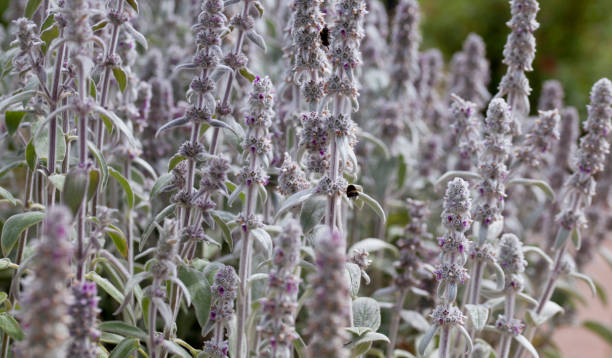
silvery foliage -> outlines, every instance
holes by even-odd
[[[493,100],[488,90],[490,77],[484,39],[472,32],[447,65],[440,50],[421,48],[422,2],[401,0],[392,13],[378,0],[263,0],[139,1],[16,1],[3,15],[8,28],[0,27],[0,117],[0,211],[2,230],[0,269],[11,275],[10,289],[0,300],[1,357],[81,357],[146,355],[152,358],[183,357],[359,357],[385,354],[388,358],[409,356],[418,350],[424,356],[473,357],[538,355],[531,342],[542,342],[544,350],[552,347],[538,329],[547,322],[554,328],[569,321],[576,293],[566,294],[579,279],[596,292],[594,280],[580,272],[598,250],[610,225],[609,202],[612,169],[607,167],[612,111],[612,83],[604,78],[594,84],[581,137],[579,111],[565,104],[563,84],[553,79],[544,82],[536,113],[529,108],[531,90],[526,74],[534,69],[537,0],[511,0],[510,31],[503,54],[507,71]],[[556,303],[558,294],[570,305]]]

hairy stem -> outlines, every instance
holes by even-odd
[[[390,341],[386,355],[386,358],[392,358],[397,342],[399,326],[400,321],[401,317],[401,311],[403,307],[405,299],[407,295],[407,289],[401,289],[399,293],[398,298],[392,312],[390,328],[389,329],[389,337]]]

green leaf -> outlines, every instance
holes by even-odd
[[[1,178],[5,175],[11,171],[16,168],[21,167],[27,164],[28,163],[24,160],[20,160],[11,163],[1,168],[0,169],[0,178]]]
[[[2,271],[8,269],[8,268],[17,269],[19,268],[19,265],[12,263],[10,259],[8,258],[4,258],[0,259],[0,271]]]
[[[297,353],[298,358],[305,358],[307,357],[306,350],[306,345],[302,338],[298,335],[293,341],[293,345]]]
[[[25,154],[26,161],[31,171],[35,170],[37,163],[37,158],[35,149],[32,140],[30,140],[26,147]]]
[[[349,249],[349,253],[355,250],[364,250],[368,253],[381,250],[388,250],[394,254],[395,256],[399,256],[399,251],[395,246],[377,238],[368,238],[361,240],[356,243]]]
[[[127,198],[127,203],[129,208],[132,209],[134,205],[134,193],[129,182],[123,175],[113,168],[109,166],[109,174],[117,180],[124,190],[126,194]]]
[[[0,292],[0,304],[3,304],[8,298],[8,294],[4,292]]]
[[[594,333],[604,340],[610,345],[612,345],[612,327],[607,326],[601,323],[593,321],[585,321],[583,324],[585,328]]]
[[[194,307],[197,320],[202,330],[204,330],[210,318],[211,297],[211,289],[205,274],[190,267],[180,266],[178,272],[179,278],[187,287],[191,297],[191,302]]]
[[[578,226],[572,230],[571,239],[573,244],[576,249],[576,250],[580,250],[582,241],[580,230]]]
[[[316,188],[311,188],[304,190],[300,191],[293,194],[283,201],[275,216],[277,218],[285,211],[304,202],[316,193]]]
[[[11,136],[17,131],[22,120],[26,113],[25,111],[6,111],[5,114],[5,123],[8,131]]]
[[[409,352],[404,350],[399,349],[395,349],[393,354],[393,358],[415,358],[415,356]]]
[[[17,204],[17,201],[11,193],[7,190],[2,187],[0,187],[0,197],[2,197],[4,198],[14,206]]]
[[[247,67],[240,69],[239,72],[243,77],[251,82],[253,82],[254,81],[256,77]]]
[[[105,233],[111,238],[115,246],[121,255],[126,259],[128,254],[128,249],[127,240],[122,230],[114,225],[109,225],[109,229]]]
[[[100,171],[97,169],[91,169],[89,173],[89,180],[87,194],[87,201],[91,200],[98,189],[100,184]]]
[[[520,185],[533,186],[537,187],[545,193],[551,200],[555,200],[555,195],[554,191],[550,185],[546,181],[534,179],[522,178],[517,178],[509,181],[506,187],[510,187],[514,185]]]
[[[152,200],[157,197],[161,190],[167,187],[172,182],[173,178],[173,174],[171,173],[165,173],[158,177],[153,186],[151,190],[150,196],[150,200]]]
[[[32,139],[33,143],[36,154],[39,159],[49,159],[49,129],[46,125],[45,128],[43,128],[39,131],[37,136]],[[66,144],[62,128],[58,125],[56,128],[56,161],[63,161],[66,153]],[[38,131],[40,126],[43,125],[43,121],[38,121],[33,127],[34,132]]]
[[[521,335],[517,335],[512,337],[520,344],[535,358],[539,358],[539,356],[536,350],[531,343],[525,336]]]
[[[215,222],[220,228],[223,233],[223,238],[226,243],[227,243],[230,252],[233,252],[233,239],[231,233],[231,231],[225,220],[224,220],[222,216],[222,212],[216,210],[212,210],[211,212],[211,216],[212,216]]]
[[[359,194],[358,199],[359,200],[363,201],[367,205],[376,213],[383,222],[384,223],[386,223],[386,215],[381,205],[373,198],[363,192]]]
[[[41,27],[41,31],[43,31],[48,28],[53,24],[55,23],[54,14],[49,14],[43,23]]]
[[[108,180],[109,173],[107,164],[102,154],[94,143],[88,140],[87,144],[89,150],[93,155],[95,157],[102,174],[102,181],[100,189],[105,188]]]
[[[75,216],[79,209],[83,205],[84,199],[87,192],[87,187],[89,176],[86,169],[79,167],[72,167],[65,178],[64,187],[64,191],[62,197],[64,204],[69,207]]]
[[[390,155],[389,151],[385,143],[377,137],[365,131],[360,131],[359,136],[360,137],[366,141],[371,143],[375,145],[376,148],[380,149],[385,159],[389,159]]]
[[[60,34],[59,26],[56,24],[51,27],[43,31],[40,36],[41,40],[44,42],[43,51],[45,53],[54,39],[56,39]]]
[[[564,310],[561,306],[556,303],[552,301],[548,301],[544,306],[541,313],[539,314],[536,313],[535,310],[527,310],[526,315],[527,321],[532,325],[537,326],[542,325],[558,313],[564,312]]]
[[[168,340],[164,340],[162,344],[168,350],[172,357],[179,356],[177,357],[184,358],[192,358],[192,355],[188,352],[182,347],[178,344],[172,341]]]
[[[407,166],[405,161],[403,155],[400,155],[398,159],[398,165],[397,184],[397,188],[400,189],[404,186],[405,181],[407,172]]]
[[[26,212],[11,216],[4,224],[2,230],[1,245],[4,256],[8,256],[24,230],[27,228],[40,222],[44,219],[46,213],[40,212]]]
[[[302,206],[300,214],[300,222],[302,229],[304,233],[309,233],[316,225],[320,224],[323,217],[325,216],[327,198],[320,196],[314,196],[305,201]]]
[[[137,12],[135,13],[139,13],[139,5],[137,1],[135,0],[126,0],[126,2]]]
[[[367,352],[371,346],[372,342],[381,341],[389,343],[389,339],[386,335],[375,332],[369,331],[349,342],[346,346],[347,348],[351,349],[352,356],[356,357]]]
[[[465,307],[472,323],[473,327],[478,331],[482,330],[486,324],[488,318],[489,312],[488,308],[482,305],[465,304]]]
[[[33,96],[37,94],[37,91],[33,90],[27,90],[20,92],[13,95],[0,101],[0,113],[4,112],[6,108],[7,108],[12,105],[20,102],[24,102],[30,100]]]
[[[29,18],[27,19],[31,18],[36,11],[38,9],[42,2],[42,0],[28,0],[28,1],[25,8],[24,17]]]
[[[2,312],[0,315],[0,329],[13,339],[17,341],[23,340],[25,336],[18,322],[11,316],[6,312]]]
[[[124,296],[109,280],[92,271],[85,275],[87,279],[94,282],[114,299],[118,303],[122,304],[124,300]],[[116,331],[112,333],[117,333]]]
[[[375,331],[380,327],[381,321],[380,307],[378,302],[372,298],[366,297],[360,297],[353,301],[353,306],[352,304],[354,327],[368,327]]]
[[[138,339],[130,338],[126,338],[120,342],[112,351],[109,358],[129,358],[133,352],[139,348],[139,343]]]
[[[117,67],[116,67],[112,69],[114,77],[118,84],[121,91],[121,92],[125,92],[125,90],[127,86],[127,78],[126,74],[121,68]]]
[[[108,121],[109,121],[127,138],[131,145],[137,146],[137,140],[135,139],[131,130],[116,114],[100,106],[94,106],[93,110],[99,113],[101,117],[108,119],[103,122],[108,126]],[[110,130],[113,128],[107,128]]]
[[[106,321],[99,324],[98,328],[104,332],[112,333],[121,335],[125,337],[131,337],[143,340],[144,341],[148,340],[148,335],[144,331],[139,328],[126,323],[121,321]]]
[[[175,212],[175,204],[171,204],[165,208],[159,213],[156,216],[143,233],[139,245],[139,249],[142,250],[149,238],[151,234],[155,229],[157,224],[161,222],[165,218]]]
[[[178,164],[184,160],[186,160],[186,157],[183,156],[178,154],[175,154],[169,161],[168,168],[168,172],[172,171],[176,166]]]

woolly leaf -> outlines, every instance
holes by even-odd
[[[478,331],[482,330],[486,324],[488,318],[489,312],[488,308],[482,305],[465,304],[465,307],[472,323],[473,327]]]
[[[43,212],[26,212],[11,216],[4,224],[2,228],[1,246],[4,256],[8,256],[24,230],[40,222],[44,219],[45,215]]]
[[[348,251],[349,252],[356,250],[364,250],[369,253],[371,252],[383,250],[388,250],[396,256],[400,255],[399,254],[399,250],[394,246],[380,239],[376,238],[368,238],[361,240],[354,244]]]
[[[380,327],[381,321],[380,307],[378,302],[372,298],[366,297],[360,297],[353,301],[352,310],[353,308],[353,319],[355,327],[368,327],[375,331]]]

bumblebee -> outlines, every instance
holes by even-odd
[[[346,192],[346,196],[351,199],[354,199],[358,197],[359,196],[359,192],[355,185],[351,184],[350,183],[347,187]]]
[[[327,26],[327,24],[320,32],[320,36],[321,42],[324,47],[329,47],[329,30]]]

